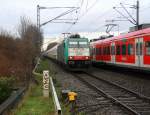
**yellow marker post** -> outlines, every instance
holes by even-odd
[[[68,93],[69,101],[71,104],[71,115],[75,115],[75,113],[76,101],[77,93],[73,92],[70,92]]]
[[[75,101],[76,99],[77,93],[74,92],[70,92],[68,93],[69,101]]]

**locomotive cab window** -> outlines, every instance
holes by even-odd
[[[69,43],[69,47],[74,47],[72,48],[78,47],[78,42],[74,41],[70,41]]]
[[[84,41],[79,41],[79,47],[82,47],[80,48],[84,47],[88,47],[88,42]]]
[[[145,44],[146,51],[146,55],[150,55],[150,41],[146,41]]]

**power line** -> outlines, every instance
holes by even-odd
[[[66,31],[67,32],[69,32],[72,28],[77,22],[79,18],[79,15],[81,11],[84,1],[85,0],[81,0],[81,4],[80,7],[77,18],[76,22],[69,27]]]
[[[97,20],[102,19],[103,19],[106,14],[107,16],[109,12],[112,11],[113,8],[110,8],[104,12],[92,21],[91,21],[87,24],[90,25],[92,24],[92,26],[95,21],[97,22]],[[94,31],[97,31],[98,29],[97,27],[95,30],[94,28]],[[124,0],[120,1],[122,2],[126,1]],[[118,4],[117,2],[116,6]],[[96,28],[97,26],[97,25],[96,23]]]
[[[78,19],[78,21],[82,19],[81,18],[85,16],[96,4],[98,1],[99,0],[96,0],[86,11],[85,13],[81,15]],[[73,24],[72,24],[67,31],[68,31],[77,23]],[[81,5],[83,5],[84,0],[82,0]],[[80,7],[80,9],[81,9],[81,8]]]
[[[76,8],[72,8],[61,14],[50,20],[46,22],[41,24],[40,26],[43,26],[49,23],[49,22],[53,22],[52,21],[59,18],[72,12],[78,9],[80,7],[74,7]]]
[[[96,4],[98,1],[99,0],[96,0],[86,11],[85,13],[80,16],[80,19],[86,15]]]
[[[139,27],[139,0],[137,0],[136,5],[129,5],[130,7],[129,8],[136,9],[136,19],[129,12],[126,8],[122,3],[120,3],[121,7],[113,7],[114,10],[117,11],[122,16],[126,19],[131,23],[137,26],[137,27]],[[117,8],[123,8],[125,12],[127,13],[127,15],[129,15],[127,16],[123,14],[121,11],[118,10]],[[130,16],[128,17],[128,16]]]
[[[88,7],[88,0],[87,1],[86,6],[86,11]]]

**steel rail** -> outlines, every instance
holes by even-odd
[[[94,89],[96,91],[98,92],[96,93],[103,94],[103,96],[111,100],[114,104],[118,105],[123,108],[126,109],[126,110],[134,115],[141,115],[135,111],[124,104],[116,99],[110,95],[106,93],[95,85],[85,80],[85,79],[78,75],[73,75],[75,76],[80,80],[86,84],[90,87]]]
[[[115,83],[110,81],[108,81],[104,79],[98,77],[94,75],[87,72],[85,72],[86,74],[95,78],[98,80],[103,81],[110,84],[111,85],[115,86],[122,89],[135,95],[140,98],[145,100],[150,103],[150,98],[141,94],[138,93],[126,88]]]
[[[134,115],[141,115],[141,113],[146,113],[144,112],[150,113],[150,110],[149,112],[148,108],[150,108],[150,98],[145,96],[141,94],[139,94],[131,90],[117,84],[110,81],[108,81],[104,79],[100,78],[95,75],[90,74],[92,73],[84,72],[86,74],[91,77],[96,79],[100,81],[110,85],[111,87],[112,85],[113,90],[115,87],[119,90],[116,90],[117,91],[121,90],[126,92],[123,93],[125,94],[129,94],[130,97],[135,97],[135,99],[131,100],[130,100],[128,104],[126,103],[125,98],[122,98],[122,100],[118,100],[119,98],[118,99],[119,94],[117,97],[116,95],[115,97],[114,92],[115,94],[115,89],[113,94],[113,91],[109,92],[110,91],[104,91],[104,93],[107,93],[105,94],[112,96],[110,95],[114,95],[114,96],[113,96],[110,98],[114,98],[116,101],[116,102],[120,101],[118,102],[123,105],[125,107],[135,112],[136,114]],[[140,105],[140,103],[136,104],[133,102],[139,102],[135,100],[138,100],[139,98],[141,102],[142,101]],[[143,108],[142,103],[145,104],[144,102],[147,102],[145,106]],[[120,96],[122,96],[121,93],[121,91],[120,94]],[[111,88],[110,89],[111,91]],[[141,109],[143,110],[140,110]],[[146,110],[147,109],[147,112]]]

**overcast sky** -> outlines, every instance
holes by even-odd
[[[32,21],[32,22],[36,23],[36,7],[39,3],[40,6],[50,7],[61,6],[65,7],[67,6],[71,6],[82,7],[76,12],[74,12],[63,17],[61,18],[73,19],[74,17],[74,19],[78,17],[79,19],[75,25],[67,24],[62,24],[50,23],[42,27],[45,37],[49,36],[56,35],[60,34],[64,32],[90,32],[101,31],[105,31],[106,20],[115,19],[120,16],[114,9],[113,11],[113,7],[119,7],[120,1],[124,4],[128,4],[133,5],[131,4],[136,4],[136,0],[0,0],[1,5],[0,10],[0,28],[2,28],[14,33],[16,32],[18,24],[19,24],[20,16],[24,16],[29,17]],[[149,23],[150,21],[150,17],[149,13],[150,11],[150,1],[148,0],[141,0],[140,3],[140,23]],[[41,10],[41,23],[43,23],[57,16],[67,10],[67,9],[50,9],[48,10]],[[120,25],[120,31],[126,30],[131,26],[130,22],[126,21],[127,22],[114,22]],[[129,9],[129,11],[134,17],[135,15],[135,10],[133,9]],[[125,13],[122,9],[118,9],[123,13]],[[128,5],[125,6],[129,7]]]

